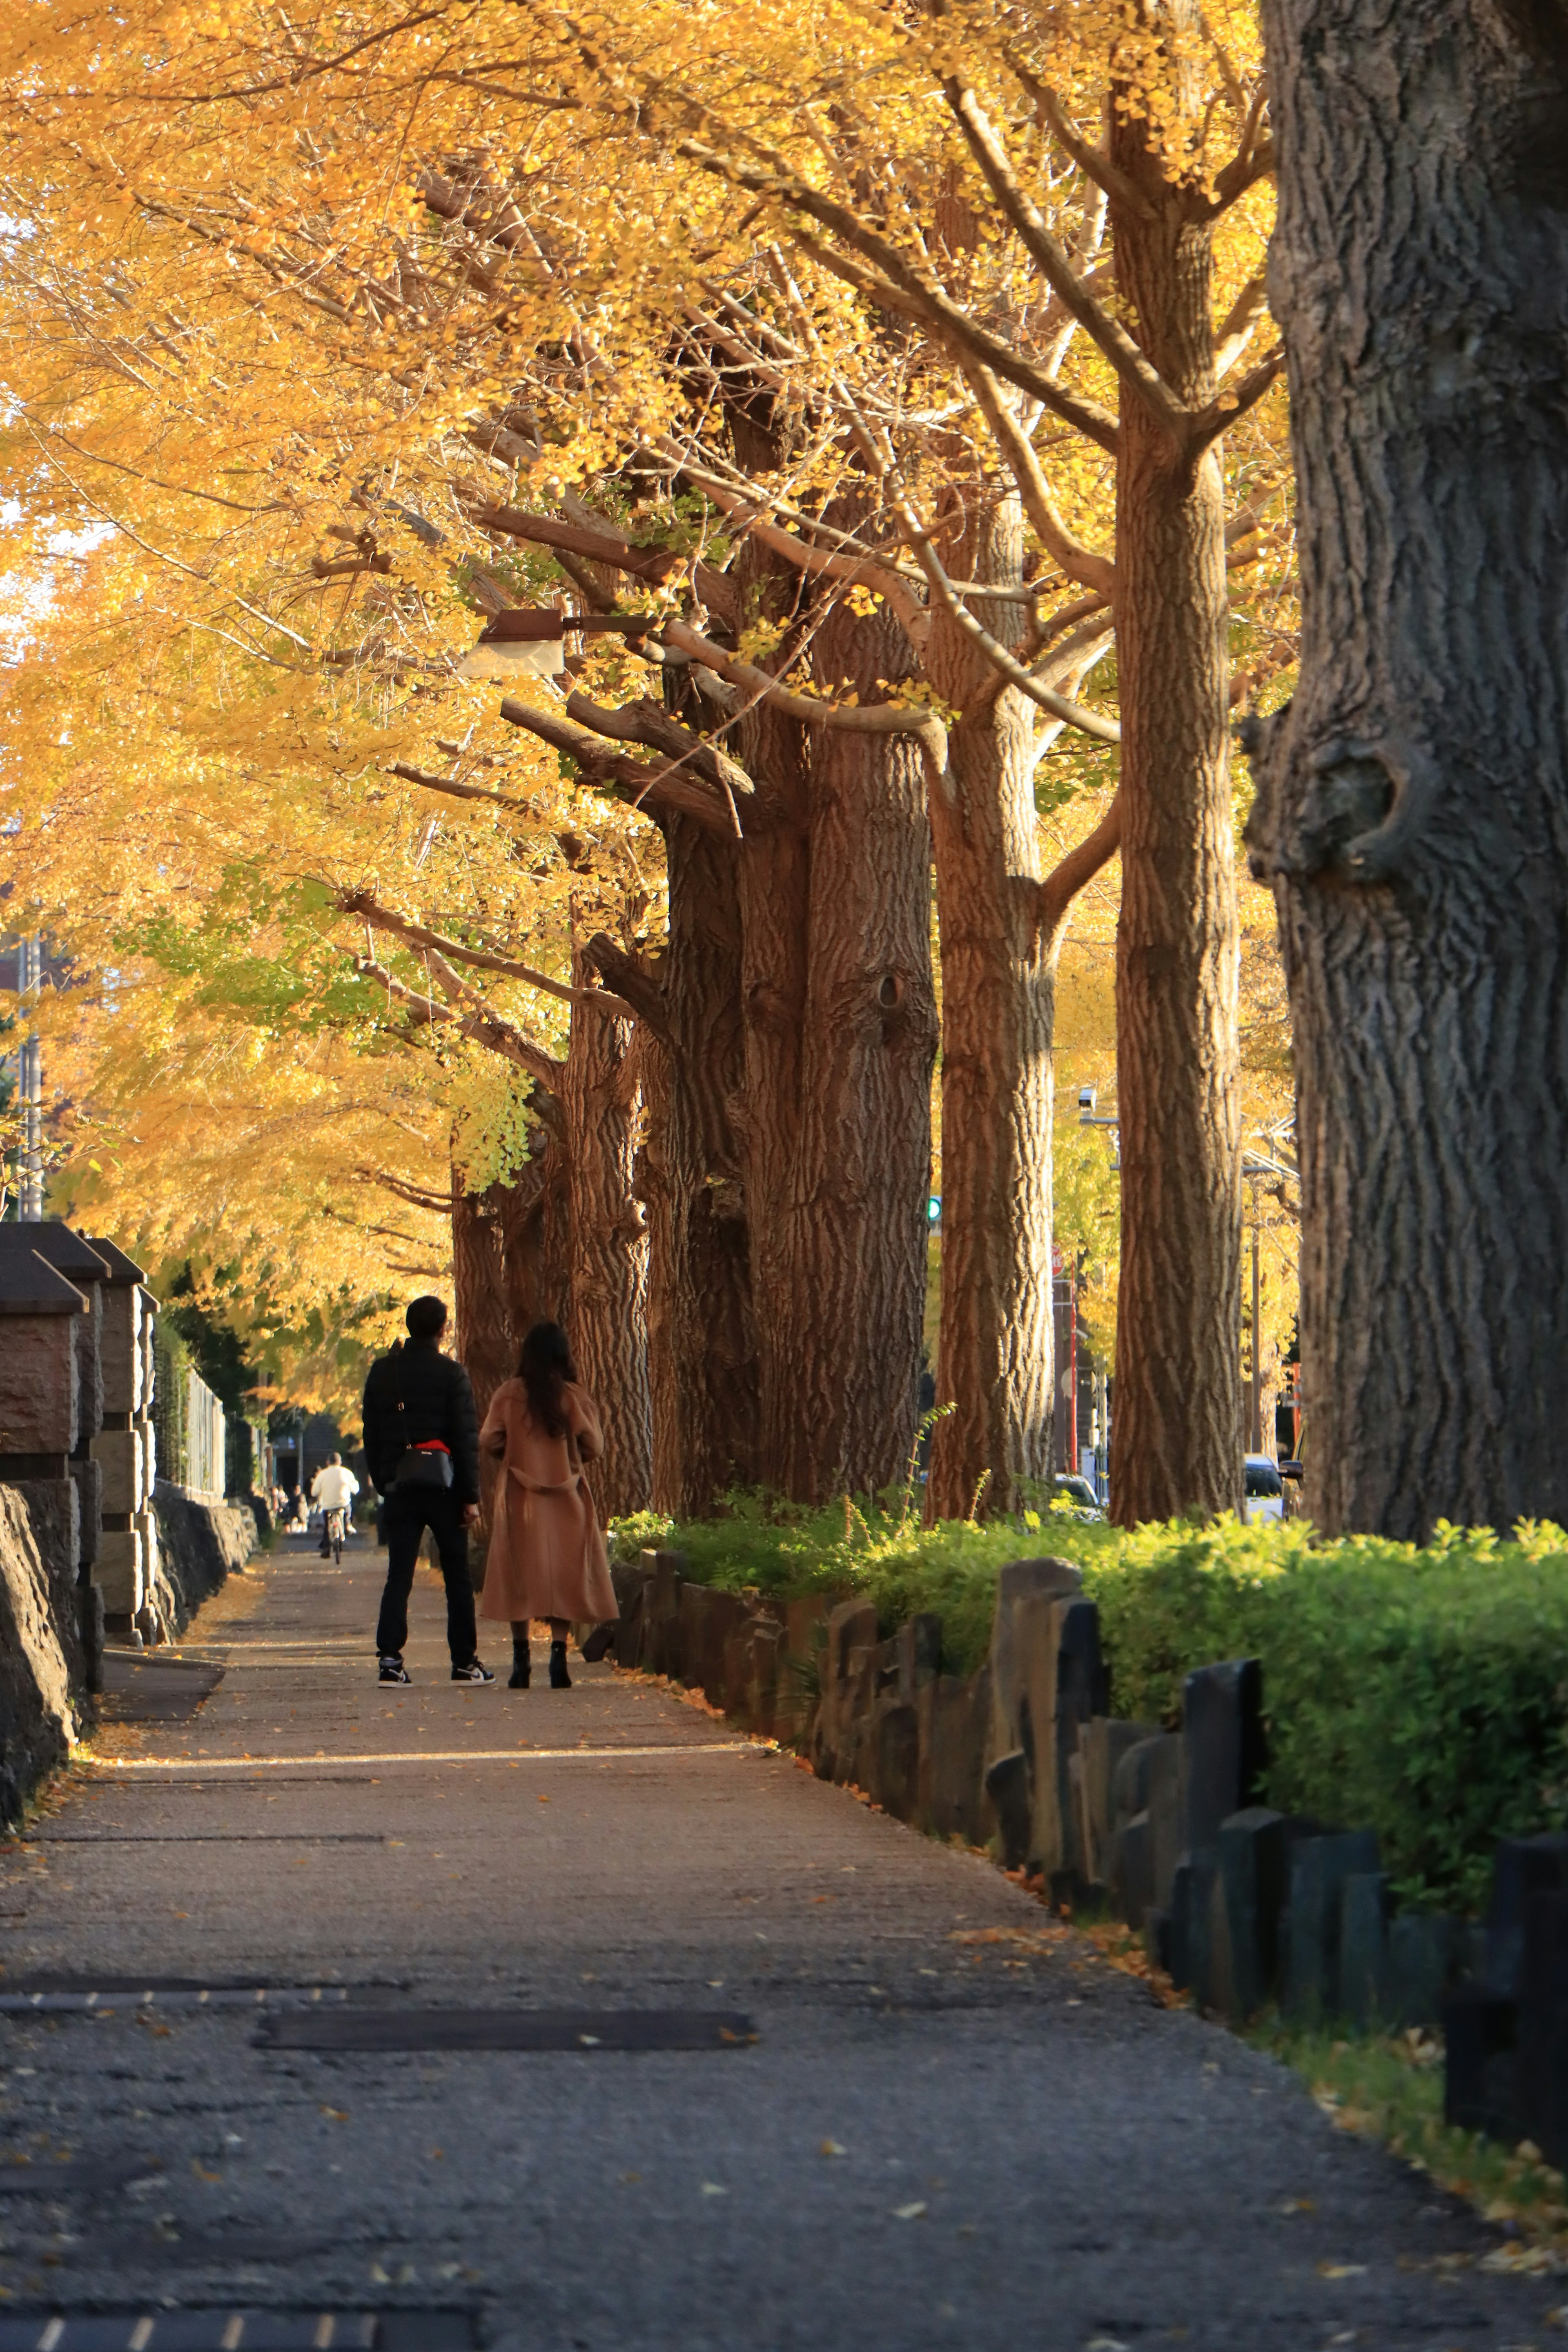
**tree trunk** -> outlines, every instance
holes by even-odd
[[[460,1171],[452,1168],[452,1219],[455,1307],[455,1351],[468,1370],[481,1420],[496,1389],[516,1370],[517,1339],[508,1313],[503,1261],[504,1234],[497,1195],[502,1188],[494,1185],[476,1192],[466,1190]]]
[[[1238,989],[1238,933],[1227,757],[1227,618],[1223,483],[1217,444],[1193,464],[1139,396],[1122,393],[1117,479],[1117,650],[1121,727],[1122,886],[1117,947],[1118,1081],[1122,1199],[1112,1515],[1121,1524],[1240,1507],[1242,1454]],[[1197,405],[1214,395],[1211,233],[1198,192],[1170,187],[1140,114],[1113,110],[1113,158],[1145,194],[1148,216],[1112,201],[1117,281],[1145,353],[1177,396]],[[1198,39],[1197,10],[1181,0],[1157,13],[1179,37]]]
[[[742,861],[747,1087],[744,1130],[760,1377],[759,1481],[795,1500],[816,1501],[837,1490],[874,1491],[901,1476],[913,1437],[924,1285],[930,1150],[930,1075],[936,1032],[930,953],[929,833],[918,754],[905,740],[821,732],[807,747],[798,728],[764,710],[749,722],[748,763],[760,789]],[[909,665],[909,647],[889,624],[837,613],[812,641],[818,684],[852,682],[864,702]]]
[[[550,1319],[570,1328],[570,1202],[563,1149],[558,1134],[542,1129],[533,1133],[530,1158],[509,1183],[492,1187],[503,1233],[503,1268],[509,1324],[519,1343],[534,1322]],[[559,1105],[552,1105],[552,1115],[559,1122]],[[533,1100],[538,1107],[542,1091],[536,1087]]]
[[[647,1245],[640,1210],[633,1196],[635,1080],[629,1064],[633,1024],[575,1005],[560,1096],[571,1209],[571,1339],[581,1378],[602,1409],[606,1452],[592,1480],[601,1515],[614,1517],[646,1508],[650,1499],[651,1455],[646,1315]],[[581,952],[574,952],[574,985],[587,987],[594,979]]]
[[[784,1328],[788,1412],[779,1470],[785,1493],[814,1501],[834,1491],[875,1492],[902,1477],[914,1438],[925,1288],[931,1150],[931,1079],[938,1034],[931,953],[931,841],[921,754],[910,738],[823,731],[812,747],[809,941],[798,1145],[784,1230],[792,1270]],[[893,624],[838,612],[815,639],[819,683],[848,681],[863,704],[878,699],[877,680],[896,677],[910,657]]]
[[[925,1506],[928,1519],[1017,1508],[1020,1479],[1045,1481],[1051,1469],[1053,1328],[1051,1159],[1055,948],[1041,939],[1037,918],[1040,869],[1035,799],[1031,705],[1010,688],[984,698],[994,673],[944,614],[934,617],[926,667],[940,695],[966,712],[950,736],[951,792],[931,793],[942,971],[942,1292],[937,1403],[953,1409],[934,1426]],[[1016,500],[994,506],[955,565],[994,584],[1022,579],[1023,530]],[[987,625],[1005,635],[1022,635],[1023,610],[987,606]]]
[[[1288,343],[1300,521],[1302,667],[1294,704],[1250,732],[1259,793],[1249,832],[1256,870],[1275,883],[1293,1015],[1303,1210],[1300,1324],[1308,1512],[1323,1529],[1423,1539],[1439,1517],[1507,1529],[1522,1515],[1568,1521],[1568,1446],[1559,1391],[1568,1305],[1568,731],[1563,653],[1568,642],[1568,488],[1561,310],[1568,261],[1563,155],[1568,40],[1560,9],[1424,0],[1393,11],[1355,0],[1267,0],[1280,186],[1269,295]]]
[[[676,815],[665,823],[670,937],[660,971],[668,1045],[646,1028],[639,1041],[648,1118],[640,1179],[649,1225],[648,1347],[653,1419],[653,1497],[657,1507],[677,1517],[702,1516],[729,1487],[751,1483],[756,1442],[757,1378],[746,1205],[733,1118],[744,1078],[740,913],[737,892],[738,843],[721,840],[691,819]]]

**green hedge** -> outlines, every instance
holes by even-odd
[[[1337,1825],[1374,1828],[1403,1899],[1475,1911],[1484,1906],[1495,1837],[1568,1825],[1568,1533],[1546,1524],[1521,1526],[1514,1542],[1443,1527],[1425,1549],[1362,1537],[1321,1546],[1304,1524],[1245,1528],[1229,1518],[1202,1528],[1182,1522],[1125,1533],[1053,1512],[1041,1521],[922,1528],[899,1511],[829,1509],[773,1513],[756,1500],[731,1499],[730,1517],[670,1530],[667,1521],[626,1522],[625,1539],[679,1543],[698,1580],[784,1597],[816,1591],[868,1592],[887,1630],[919,1609],[942,1614],[944,1652],[955,1671],[971,1670],[986,1650],[996,1569],[1005,1559],[1048,1550],[1076,1559],[1098,1604],[1118,1715],[1176,1721],[1184,1675],[1194,1666],[1245,1654],[1261,1658],[1271,1754],[1270,1801]]]

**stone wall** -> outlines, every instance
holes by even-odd
[[[159,1534],[151,1603],[163,1634],[182,1633],[204,1601],[216,1591],[234,1570],[242,1569],[258,1546],[258,1521],[247,1503],[220,1503],[190,1496],[180,1487],[160,1479],[153,1487],[153,1506]]]
[[[1152,1957],[1205,2009],[1240,2022],[1273,2001],[1295,2019],[1429,2025],[1474,1961],[1474,1937],[1453,1918],[1397,1913],[1373,1834],[1284,1815],[1258,1801],[1267,1765],[1261,1675],[1256,1660],[1224,1661],[1186,1676],[1180,1730],[1113,1717],[1096,1611],[1073,1563],[1047,1556],[1001,1567],[988,1659],[965,1677],[944,1671],[940,1619],[922,1614],[882,1638],[873,1605],[861,1596],[782,1605],[687,1581],[682,1553],[649,1550],[613,1570],[623,1617],[598,1637],[617,1662],[684,1681],[748,1728],[797,1749],[819,1777],[854,1786],[886,1811],[930,1833],[985,1849],[1059,1909],[1114,1916],[1143,1937]],[[1563,1977],[1568,1989],[1568,1835],[1561,1850]],[[1568,2159],[1568,2089],[1560,2141]]]
[[[77,1490],[66,1480],[0,1484],[0,1824],[12,1825],[40,1780],[61,1762],[82,1728],[86,1703],[84,1662],[76,1609],[79,1537]]]

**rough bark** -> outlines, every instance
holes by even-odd
[[[601,1513],[609,1517],[648,1507],[651,1488],[651,1444],[646,1326],[647,1244],[641,1212],[633,1195],[635,1137],[635,1079],[630,1065],[633,1023],[575,1005],[560,1095],[570,1204],[570,1333],[580,1376],[602,1409],[606,1452],[592,1481]],[[574,953],[574,985],[589,987],[593,979],[581,950]]]
[[[797,1153],[786,1218],[792,1271],[784,1370],[794,1360],[781,1478],[786,1493],[815,1500],[834,1490],[873,1493],[902,1475],[914,1436],[925,1286],[931,1148],[931,1079],[938,1033],[931,956],[931,843],[921,754],[910,739],[824,732],[812,746],[809,938]],[[878,680],[896,680],[910,659],[902,633],[882,617],[857,619],[841,608],[819,632],[813,649],[819,685],[851,686],[862,704],[880,700]]]
[[[925,1496],[928,1518],[1017,1508],[1020,1479],[1045,1480],[1051,1469],[1052,1406],[1051,1157],[1055,950],[1037,927],[1040,869],[1035,803],[1032,707],[1010,688],[987,698],[988,664],[944,614],[934,619],[926,666],[939,694],[965,713],[950,736],[950,788],[931,793],[942,973],[942,1302],[936,1400],[952,1410],[933,1429]],[[1016,500],[994,506],[958,562],[988,583],[1021,580],[1024,533]],[[1012,636],[1022,633],[1023,610],[988,606],[988,625]]]
[[[1226,735],[1228,686],[1224,489],[1217,443],[1194,461],[1140,396],[1123,391],[1117,480],[1117,646],[1121,732],[1122,887],[1117,946],[1118,1081],[1122,1203],[1112,1514],[1121,1524],[1241,1505],[1239,1058],[1237,1017],[1238,938]],[[1112,158],[1144,197],[1142,208],[1111,200],[1117,283],[1143,352],[1176,396],[1197,407],[1213,398],[1212,233],[1199,192],[1169,185],[1141,117],[1114,110]],[[1196,44],[1197,10],[1179,1],[1149,16]]]
[[[665,1038],[645,1029],[638,1044],[647,1115],[637,1186],[648,1211],[649,1258],[647,1323],[653,1421],[653,1494],[656,1507],[679,1518],[704,1515],[727,1489],[751,1482],[756,1442],[757,1381],[746,1204],[732,1114],[744,1079],[737,845],[679,814],[665,823],[669,901],[669,943],[659,968]]]
[[[495,1389],[516,1370],[517,1340],[508,1311],[504,1265],[505,1237],[497,1196],[502,1188],[496,1184],[475,1192],[468,1190],[457,1167],[452,1168],[452,1213],[456,1352],[468,1372],[481,1418]]]
[[[1568,467],[1561,293],[1568,273],[1568,47],[1561,8],[1420,0],[1396,11],[1362,0],[1267,0],[1280,191],[1269,296],[1288,344],[1300,522],[1302,674],[1293,705],[1251,734],[1258,796],[1249,833],[1256,871],[1274,880],[1292,1004],[1303,1206],[1300,1326],[1308,1512],[1324,1528],[1424,1538],[1438,1517],[1509,1528],[1521,1515],[1568,1520],[1568,1444],[1559,1394],[1568,1299],[1568,728],[1563,654],[1568,640]]]

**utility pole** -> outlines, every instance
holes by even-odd
[[[18,1171],[18,1217],[21,1222],[42,1222],[44,1212],[42,1045],[36,1029],[29,1028],[22,1041],[18,1059],[19,1091],[23,1126]],[[18,992],[22,1005],[36,1004],[43,976],[43,944],[41,937],[23,938],[18,942]]]
[[[1249,1451],[1259,1454],[1264,1451],[1261,1423],[1261,1385],[1259,1230],[1257,1189],[1254,1181],[1251,1264],[1251,1399]]]

